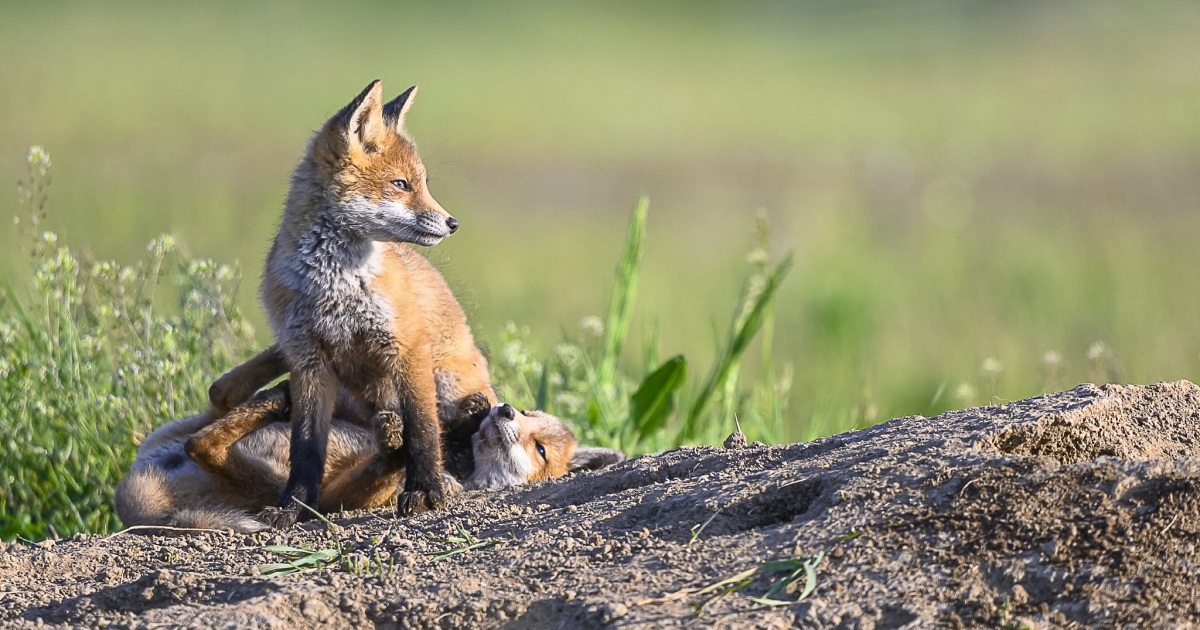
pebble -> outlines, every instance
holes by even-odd
[[[101,579],[108,581],[109,580],[115,580],[121,578],[124,574],[124,570],[118,566],[114,566],[104,569],[100,574]]]
[[[623,603],[618,602],[616,603],[612,603],[606,606],[603,613],[603,619],[604,623],[610,623],[615,620],[626,615],[628,612],[628,607]]]

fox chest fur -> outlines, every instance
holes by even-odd
[[[399,341],[395,333],[396,313],[389,301],[375,286],[386,265],[387,244],[371,241],[352,241],[337,234],[316,229],[299,239],[296,254],[272,262],[279,266],[280,293],[287,298],[270,310],[274,332],[289,360],[298,364],[317,359],[316,349],[344,385],[352,389],[359,389],[365,381],[390,371],[393,362],[398,360]]]

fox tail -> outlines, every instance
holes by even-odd
[[[117,513],[126,527],[141,526],[154,526],[205,529],[226,529],[241,533],[254,533],[270,529],[269,525],[257,520],[244,511],[220,506],[191,506],[177,509],[165,472],[154,466],[147,466],[133,471],[117,485],[115,496],[115,505]]]

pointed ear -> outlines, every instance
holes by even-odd
[[[418,88],[415,84],[406,90],[393,100],[383,106],[383,115],[385,123],[394,130],[402,135],[406,135],[404,127],[404,122],[406,114],[411,106]]]
[[[625,454],[621,451],[614,449],[598,447],[578,447],[568,462],[568,471],[573,472],[584,470],[596,470],[625,460]]]
[[[330,123],[350,148],[358,148],[372,152],[381,142],[382,135],[385,130],[382,112],[382,82],[376,78],[359,95],[333,117]]]

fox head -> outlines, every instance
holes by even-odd
[[[520,411],[505,403],[493,407],[472,440],[475,469],[465,485],[468,489],[502,488],[559,477],[571,472],[583,470],[595,470],[624,460],[624,453],[614,449],[579,446],[571,430],[558,418],[540,411]]]
[[[323,210],[340,227],[366,240],[404,242],[433,246],[456,230],[459,224],[432,196],[428,188],[426,170],[413,143],[404,129],[405,116],[418,89],[413,85],[387,104],[382,101],[382,81],[374,80],[354,99],[326,122],[310,144],[309,155],[319,181]]]

